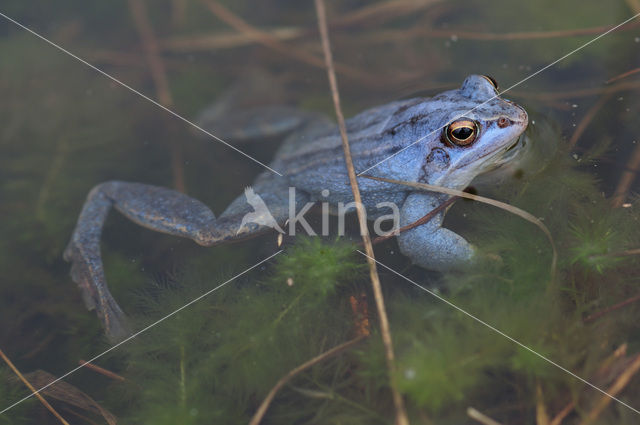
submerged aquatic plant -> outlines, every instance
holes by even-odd
[[[357,285],[362,265],[354,260],[353,245],[342,241],[325,242],[320,239],[303,239],[286,253],[281,255],[268,278],[236,283],[199,302],[133,341],[126,352],[130,380],[143,388],[138,395],[126,394],[137,401],[135,422],[184,424],[214,421],[229,423],[245,423],[260,400],[277,380],[288,371],[313,356],[346,340],[353,332],[352,317],[347,296]],[[175,282],[159,286],[157,293],[145,294],[146,316],[159,314],[176,309],[207,290],[208,278],[186,276]],[[331,386],[336,370],[323,364],[313,368],[297,380],[316,389],[318,385]],[[313,407],[296,412],[301,418],[312,414]],[[342,360],[332,360],[330,363],[342,364]]]
[[[552,415],[573,399],[579,412],[589,412],[594,404],[593,390],[552,364],[550,360],[603,388],[611,381],[596,381],[604,361],[619,346],[640,347],[637,305],[593,323],[583,323],[584,315],[629,296],[640,287],[638,279],[629,276],[637,267],[632,255],[609,259],[609,254],[640,245],[639,236],[623,230],[637,224],[639,217],[634,208],[612,210],[591,177],[581,171],[561,152],[539,172],[530,175],[513,187],[504,187],[514,204],[542,218],[553,234],[560,253],[556,279],[549,272],[551,255],[547,239],[534,225],[504,212],[490,211],[487,206],[465,203],[453,209],[453,215],[473,216],[476,225],[469,238],[499,261],[483,261],[466,271],[446,274],[440,295],[481,321],[484,325],[388,273],[383,275],[398,358],[398,382],[412,417],[429,416],[444,424],[461,422],[469,405],[496,412],[498,418],[510,423],[526,423],[542,402]],[[292,368],[352,337],[357,320],[349,298],[369,294],[363,275],[363,266],[350,243],[302,237],[281,256],[267,275],[238,282],[195,305],[132,342],[124,359],[131,384],[123,395],[135,402],[126,409],[137,423],[200,423],[207,421],[246,423],[271,387]],[[383,351],[379,339],[375,336],[351,350],[314,366],[295,378],[277,396],[265,419],[270,423],[386,423],[391,408]],[[139,303],[147,308],[141,319],[175,309],[208,289],[211,279],[186,275],[147,293]],[[604,423],[625,423],[628,413],[613,409],[598,414]],[[627,391],[623,399],[635,406],[640,402],[638,392]],[[486,323],[519,342],[522,347],[487,327]],[[433,292],[433,282],[417,282]],[[549,184],[563,175],[564,185]],[[595,265],[596,255],[605,257]]]

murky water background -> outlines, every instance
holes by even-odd
[[[41,369],[58,376],[108,347],[96,316],[86,311],[62,255],[86,195],[95,184],[113,179],[176,187],[209,205],[217,215],[261,172],[260,166],[197,131],[164,111],[12,23],[0,17],[0,347],[25,373]],[[134,17],[135,0],[103,2],[66,1],[56,2],[7,0],[0,5],[0,11],[144,94],[168,104],[171,109],[191,120],[239,81],[252,81],[266,74],[267,86],[239,96],[239,107],[268,104],[293,105],[334,116],[325,71],[308,58],[321,58],[313,3],[270,0],[223,2],[234,14],[288,46],[281,52],[224,23],[202,0],[147,1],[145,10],[161,64],[150,64],[141,37],[141,22]],[[329,23],[343,104],[347,117],[368,107],[417,94],[432,94],[459,85],[469,73],[490,74],[506,89],[635,14],[633,1],[598,2],[420,1],[391,0],[378,2],[328,1]],[[640,27],[636,19],[514,88],[504,96],[524,106],[530,114],[530,139],[548,154],[560,156],[595,180],[602,197],[611,198],[638,145],[638,73],[605,85],[606,81],[640,66]],[[105,227],[102,248],[108,282],[126,312],[145,311],[145,298],[167,282],[179,281],[186,274],[218,284],[275,251],[275,237],[267,236],[245,243],[205,250],[188,241],[145,231],[114,213]],[[118,383],[83,369],[67,380],[122,418],[134,418],[139,405],[112,396],[122,390]],[[511,423],[535,423],[535,396],[509,399],[497,397],[478,406]],[[453,402],[445,401],[445,413],[408,397],[414,423],[463,420],[468,403],[464,392]],[[34,400],[0,415],[0,423],[56,423]],[[392,242],[375,248],[380,258],[422,282],[436,282],[438,277],[409,265]],[[638,292],[638,267],[626,263],[624,271],[616,270],[617,303]],[[591,342],[612,349],[626,342],[631,356],[640,349],[639,328],[627,325],[633,316],[623,326],[629,333]],[[277,138],[237,145],[260,161],[269,162],[278,142]],[[121,374],[136,368],[124,353],[102,358],[100,364]],[[613,407],[602,423],[634,423],[638,416],[623,407]],[[546,381],[543,388],[565,401],[580,391],[577,383],[556,389]],[[0,391],[1,410],[27,393],[20,386]],[[622,394],[629,403],[640,409],[638,377]],[[286,409],[297,410],[284,399],[270,423],[288,423]],[[610,276],[604,270],[589,293],[606,293]],[[391,296],[403,280],[383,273],[383,283]],[[452,213],[458,227],[473,227],[461,219],[468,213],[466,204]],[[227,393],[230,404],[250,412],[255,401],[246,402]],[[573,315],[587,314],[607,305],[584,295],[593,302]],[[637,225],[613,230],[637,240]],[[372,402],[385,393],[370,395],[369,401],[391,415],[391,405]],[[635,180],[623,202],[632,202],[640,184]],[[246,423],[246,413],[226,418],[229,423]],[[172,423],[203,423],[195,415]],[[392,327],[402,328],[402,318],[391,314]],[[246,316],[262,320],[247,302]],[[295,423],[320,423],[309,414]],[[565,177],[559,173],[551,185],[563,186]],[[558,247],[568,264],[573,254]],[[86,423],[81,418],[67,414],[73,423]],[[275,382],[262,382],[259,386],[269,389]],[[544,376],[528,376],[535,384]],[[265,269],[247,278],[259,279]],[[639,314],[637,306],[625,314]],[[340,423],[336,416],[324,423]],[[579,423],[575,416],[563,423]],[[168,84],[157,83],[165,75]]]

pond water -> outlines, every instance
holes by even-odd
[[[547,226],[557,249],[558,265],[550,274],[553,250],[541,229],[509,212],[462,200],[451,208],[445,223],[473,243],[484,259],[475,266],[438,274],[412,265],[392,239],[375,245],[396,355],[396,382],[412,423],[475,424],[470,407],[503,424],[638,424],[640,412],[640,346],[638,170],[640,166],[639,105],[640,17],[604,34],[640,12],[637,1],[598,2],[385,0],[372,2],[350,0],[327,2],[329,28],[344,114],[348,117],[371,107],[415,96],[429,96],[458,87],[469,74],[491,75],[529,115],[527,162],[471,183],[475,192],[527,210]],[[113,179],[175,188],[203,202],[218,216],[264,169],[283,139],[277,135],[244,141],[241,113],[275,104],[285,113],[294,109],[335,117],[320,44],[313,1],[118,0],[109,2],[5,0],[0,7],[0,334],[0,348],[38,388],[51,381],[41,371],[58,377],[111,348],[96,313],[87,311],[63,255],[86,196],[99,183]],[[275,232],[244,242],[210,248],[142,228],[113,211],[105,224],[101,246],[107,282],[135,330],[140,330],[218,286],[225,285],[93,362],[125,379],[109,377],[85,366],[66,377],[67,387],[54,386],[42,392],[69,423],[151,423],[155,424],[248,423],[275,382],[297,366],[356,336],[371,333],[366,340],[301,372],[277,393],[261,423],[392,423],[395,415],[374,300],[364,257],[358,253],[357,221],[347,220],[348,238],[285,238],[282,254],[236,277],[279,250]],[[59,423],[34,397],[17,403],[30,393],[3,362],[0,366],[0,424]],[[237,151],[191,126],[212,104],[219,118],[206,129],[243,152]],[[426,292],[424,288],[442,296],[460,310]],[[310,222],[321,225],[318,213]]]

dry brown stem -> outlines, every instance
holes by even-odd
[[[381,31],[377,28],[375,34],[367,34],[361,38],[363,43],[386,43],[393,42],[402,43],[415,38],[450,38],[454,36],[463,39],[494,41],[528,40],[571,37],[585,35],[600,34],[611,27],[594,27],[572,30],[506,33],[489,33],[468,31],[452,29],[448,30],[418,29]],[[186,52],[237,47],[261,42],[255,35],[244,33],[216,33],[168,39],[161,41],[161,48],[179,52]],[[338,17],[330,24],[331,28],[348,27],[354,25],[370,25],[373,18],[376,23],[381,19],[388,20],[392,18],[404,16],[432,3],[433,2],[416,3],[412,1],[395,0],[384,3],[377,3],[364,7],[342,17]],[[282,27],[273,29],[259,29],[264,34],[279,41],[292,40],[308,36],[313,33],[305,28],[297,27]],[[397,3],[406,5],[389,13],[389,8]],[[639,24],[632,24],[619,30],[626,31],[634,29]],[[368,22],[364,20],[365,16],[369,18]]]
[[[586,323],[596,320],[605,315],[611,312],[636,302],[640,301],[640,294],[633,297],[627,299],[621,302],[606,308],[590,315],[583,319],[583,322]]]
[[[493,419],[474,408],[470,407],[467,410],[467,415],[472,419],[484,425],[501,425],[501,424]]]
[[[640,13],[640,0],[626,0],[626,2],[629,7],[633,13]]]
[[[629,71],[623,73],[611,78],[604,83],[607,84],[620,80],[629,76],[637,73],[640,72],[640,68],[636,68]]]
[[[640,168],[640,142],[638,142],[630,158],[622,172],[622,174],[611,200],[613,207],[620,207],[624,202]]]
[[[153,29],[149,20],[144,0],[129,0],[129,5],[132,17],[137,31],[141,39],[146,58],[156,90],[159,102],[164,106],[169,107],[173,106],[173,101],[164,64],[160,56],[158,44]]]
[[[245,34],[259,43],[267,47],[280,53],[310,65],[321,68],[326,67],[323,59],[291,46],[283,44],[279,39],[268,32],[259,29],[251,25],[214,0],[201,0],[205,5],[213,14],[238,31]],[[369,73],[362,72],[355,68],[342,64],[336,64],[335,69],[342,74],[356,80],[370,84],[380,84],[379,80],[371,77]]]
[[[0,348],[0,356],[5,362],[25,385],[56,418],[62,423],[66,425],[70,424],[47,402],[44,398],[31,384],[21,373],[17,368],[5,354]]]
[[[346,342],[331,349],[313,358],[292,370],[282,377],[270,391],[261,404],[249,423],[249,425],[258,425],[264,416],[268,408],[278,391],[288,382],[294,377],[305,370],[329,358],[338,354],[356,344],[365,338],[364,336],[358,336],[358,337]]]
[[[332,28],[339,27],[350,27],[361,24],[370,26],[380,24],[380,21],[387,21],[391,19],[417,13],[421,10],[433,4],[440,2],[442,0],[390,0],[385,2],[378,2],[356,9],[356,10],[341,17],[337,17],[329,26]]]
[[[435,217],[436,215],[444,210],[454,203],[460,197],[453,196],[429,212],[424,216],[414,222],[407,225],[403,226],[392,232],[386,235],[375,238],[372,242],[372,244],[377,244],[398,235],[403,232],[414,228],[426,223]]]
[[[125,381],[125,378],[109,370],[103,368],[94,364],[81,359],[77,362],[81,365],[98,373],[115,380],[121,381]]]
[[[543,394],[542,387],[539,381],[536,382],[536,425],[550,425],[550,420],[548,415],[546,406],[544,402],[544,398]]]
[[[611,93],[629,90],[635,90],[640,89],[640,81],[626,81],[610,86],[604,86],[562,91],[541,92],[527,91],[509,91],[513,96],[549,102],[552,101],[574,99],[597,95],[611,91]]]
[[[588,425],[593,423],[599,417],[602,412],[612,401],[612,397],[616,396],[624,389],[631,379],[640,369],[640,355],[639,353],[632,362],[607,390],[606,394],[601,397],[586,417],[581,423],[581,425]]]
[[[145,57],[149,67],[156,91],[157,97],[160,103],[169,109],[173,104],[173,99],[171,93],[165,66],[160,54],[158,42],[148,17],[146,6],[144,0],[129,0],[129,5],[135,26],[141,39]],[[179,143],[174,140],[169,140],[171,155],[171,165],[173,177],[173,184],[174,188],[181,192],[186,192],[186,187],[184,173],[182,148]]]
[[[232,32],[218,32],[211,34],[194,35],[169,38],[161,41],[161,46],[164,50],[181,53],[202,51],[209,52],[216,49],[220,49],[235,48],[257,43],[255,35],[234,31]],[[270,36],[280,41],[285,41],[297,38],[301,35],[302,30],[297,28],[277,28],[270,30],[262,30]]]
[[[602,107],[610,100],[614,93],[610,90],[604,92],[597,102],[588,110],[580,122],[577,126],[573,134],[568,143],[570,149],[573,149],[577,142],[584,132],[588,126],[595,117]]]
[[[379,318],[381,334],[384,346],[390,381],[390,387],[396,412],[396,425],[408,425],[409,423],[402,398],[396,384],[395,359],[391,334],[379,277],[370,236],[368,230],[365,210],[362,201],[352,160],[351,152],[346,129],[345,120],[342,112],[337,81],[333,61],[328,33],[325,5],[323,0],[315,0],[318,23],[327,70],[335,110],[342,141],[343,150],[351,188],[353,193],[361,233],[367,257],[368,266]]]
[[[572,412],[575,407],[575,402],[571,401],[551,420],[550,425],[560,425],[564,419],[568,414]]]
[[[416,38],[450,38],[455,36],[458,39],[463,39],[489,41],[500,41],[529,40],[555,38],[561,38],[597,34],[601,34],[611,29],[612,25],[570,30],[540,31],[501,33],[480,32],[460,30],[444,30],[432,29],[421,27],[415,27],[407,31],[394,31],[378,32],[378,34],[370,37],[371,41],[387,42],[392,41],[396,42],[400,41],[404,41]],[[640,22],[635,22],[615,30],[616,31],[628,31],[640,26]]]
[[[593,375],[592,379],[598,379],[595,377],[606,375],[617,362],[624,359],[626,355],[627,344],[623,344],[614,351],[614,352],[602,361],[598,369]],[[550,425],[561,425],[562,421],[573,411],[576,405],[576,400],[572,400],[567,403],[563,409],[551,420]]]

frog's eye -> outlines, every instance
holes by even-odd
[[[453,122],[444,128],[444,134],[448,142],[458,146],[468,146],[474,142],[478,133],[478,126],[475,121],[463,118]]]
[[[497,91],[499,87],[497,81],[492,77],[488,75],[482,75],[482,77],[490,83],[496,90]]]

